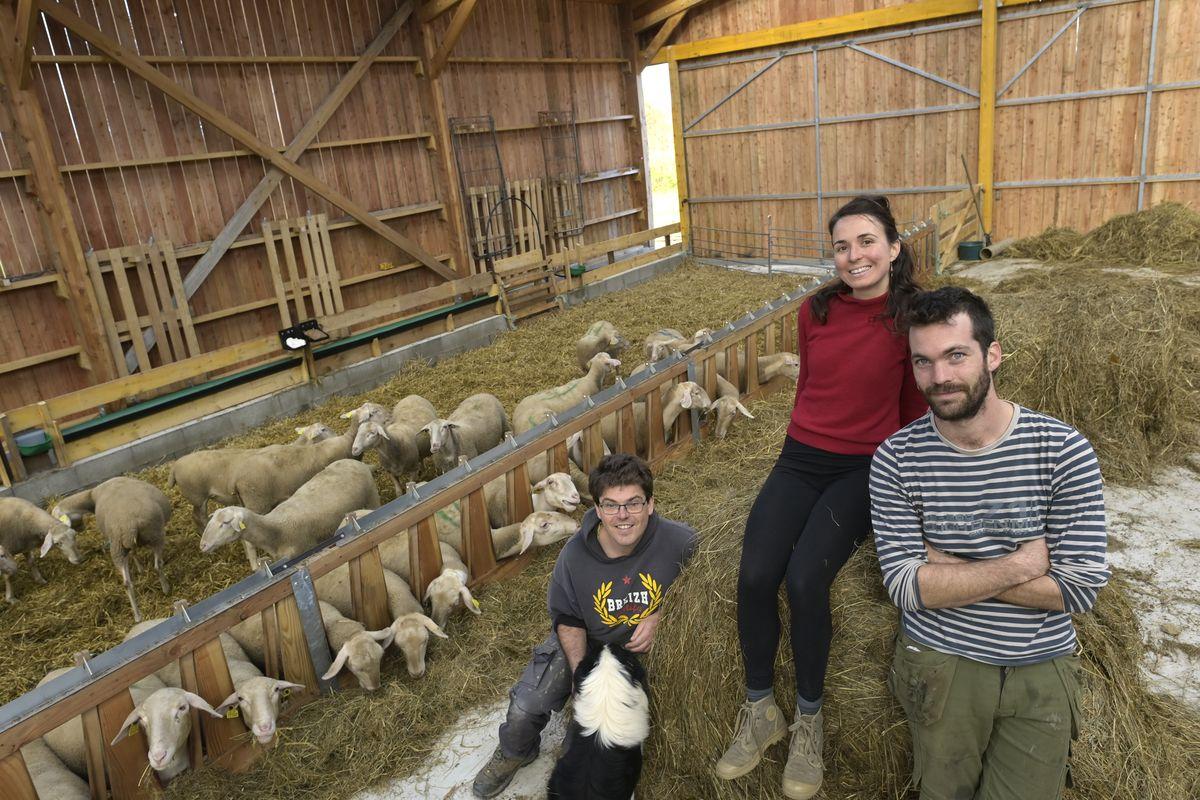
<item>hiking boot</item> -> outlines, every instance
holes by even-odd
[[[820,710],[814,715],[797,714],[795,721],[789,728],[793,733],[789,749],[789,756],[784,769],[782,782],[784,795],[793,800],[807,800],[817,793],[823,781],[823,716]]]
[[[511,758],[505,757],[501,749],[498,745],[494,752],[489,760],[475,777],[472,788],[475,795],[482,798],[491,798],[503,791],[509,784],[518,770],[534,761],[539,753],[535,751],[526,757]]]
[[[783,738],[787,729],[786,722],[772,695],[757,701],[744,703],[739,710],[735,725],[736,732],[733,742],[718,762],[715,769],[716,775],[724,780],[732,780],[746,775],[757,765],[766,749]]]

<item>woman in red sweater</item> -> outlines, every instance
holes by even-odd
[[[731,780],[751,772],[767,747],[783,738],[789,728],[773,697],[773,670],[780,634],[777,600],[780,583],[786,583],[790,612],[790,636],[796,674],[796,713],[790,750],[783,778],[784,795],[799,799],[813,797],[822,783],[822,695],[831,637],[829,590],[837,572],[870,531],[868,473],[872,454],[883,440],[924,413],[928,407],[914,382],[906,338],[898,333],[898,321],[908,300],[916,293],[911,252],[901,240],[886,197],[857,197],[838,210],[829,222],[837,277],[801,305],[798,326],[799,374],[794,408],[781,455],[760,491],[747,520],[738,583],[738,625],[748,696],[738,715],[734,741],[715,767],[719,777]]]

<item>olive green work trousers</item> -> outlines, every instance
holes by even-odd
[[[936,651],[899,634],[888,684],[906,714],[913,741],[913,783],[920,786],[920,800],[1053,800],[1059,797],[1067,776],[1071,741],[1078,735],[1079,663],[1076,656],[1064,656],[1036,664],[1002,667]]]

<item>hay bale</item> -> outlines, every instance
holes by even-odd
[[[1116,216],[1083,236],[1071,229],[1051,228],[1037,236],[1020,240],[1012,245],[1006,255],[1055,263],[1093,263],[1147,267],[1170,273],[1194,273],[1200,261],[1200,214],[1178,202],[1165,202],[1148,210]]]
[[[785,396],[754,404],[756,447],[747,449],[744,440],[706,441],[693,451],[686,464],[673,465],[662,481],[662,505],[701,528],[702,543],[694,560],[668,594],[666,611],[649,664],[654,723],[640,793],[649,797],[778,798],[787,745],[774,746],[757,770],[734,783],[716,779],[711,770],[731,738],[734,719],[744,691],[736,625],[736,582],[744,521],[757,490],[776,457],[788,423],[791,399]],[[1141,642],[1125,582],[1119,578],[1100,594],[1094,613],[1077,617],[1086,675],[1083,704],[1086,720],[1072,760],[1075,786],[1065,797],[1135,799],[1194,797],[1200,788],[1200,716],[1174,701],[1149,693],[1140,672]],[[826,687],[826,781],[823,798],[905,798],[911,773],[909,738],[903,714],[885,686],[898,613],[884,593],[874,549],[868,543],[852,557],[835,582],[832,595],[834,635]],[[776,698],[787,709],[795,692],[784,602],[780,602],[783,631],[776,668]]]

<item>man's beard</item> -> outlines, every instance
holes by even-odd
[[[957,383],[934,384],[926,388],[923,392],[933,414],[939,419],[946,421],[960,421],[972,418],[977,415],[985,401],[991,385],[991,374],[985,364],[977,381],[972,385]],[[965,392],[965,397],[948,405],[943,401],[940,406],[936,401],[939,392],[960,391]]]

